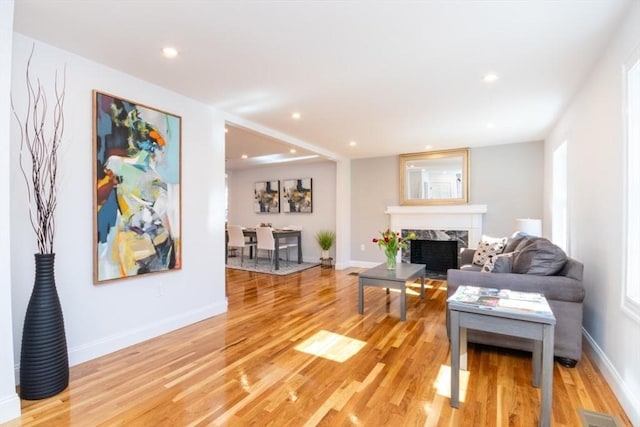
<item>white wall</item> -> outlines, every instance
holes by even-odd
[[[487,204],[487,211],[483,219],[483,233],[492,236],[507,236],[513,234],[515,219],[520,217],[541,218],[543,213],[543,184],[544,167],[543,142],[531,142],[470,148],[470,204]],[[384,213],[387,206],[399,204],[399,161],[398,156],[358,159],[352,161],[351,172],[351,264],[365,267],[371,263],[384,261],[384,256],[376,245],[371,243],[371,239],[389,226],[389,216]],[[475,247],[478,242],[470,242],[470,247]]]
[[[568,214],[571,255],[585,264],[584,281],[586,292],[583,324],[586,336],[591,345],[596,361],[634,424],[640,425],[640,331],[640,325],[621,311],[622,288],[623,152],[623,98],[622,65],[635,48],[640,45],[640,2],[634,2],[618,32],[569,107],[554,128],[545,145],[545,208],[546,228],[550,230],[551,212],[552,154],[554,149],[566,139],[568,150]]]
[[[302,238],[303,259],[308,262],[319,262],[320,254],[320,249],[315,240],[316,233],[321,230],[327,230],[336,231],[336,163],[328,161],[314,163],[277,165],[265,167],[228,171],[229,197],[229,224],[252,227],[261,223],[272,223],[274,228],[290,225],[299,225],[303,227]],[[281,188],[283,179],[312,178],[312,213],[285,213],[281,205],[281,213],[254,213],[254,203],[253,192],[255,182],[280,180]],[[331,256],[335,257],[336,245],[330,250]]]
[[[483,229],[485,234],[492,236],[509,236],[514,232],[515,218],[542,218],[543,213],[544,173],[544,145],[542,141],[497,145],[470,149],[471,180],[470,193],[470,203],[475,204],[484,204],[488,205],[488,211],[484,218]],[[474,245],[478,242],[470,242]]]
[[[351,185],[351,160],[342,158],[336,160],[336,246],[335,250],[336,252],[335,263],[336,269],[344,269],[350,266],[351,255],[350,246],[352,239],[351,214],[352,205],[351,200],[352,196]]]
[[[0,376],[0,423],[19,416],[20,410],[20,402],[16,393],[14,375],[13,332],[12,325],[11,288],[11,272],[10,268],[11,256],[9,233],[10,227],[10,207],[9,203],[3,203],[0,208]],[[0,156],[0,200],[9,200],[10,194],[10,156],[6,155],[10,150],[10,108],[9,97],[11,81],[11,70],[10,61],[3,61],[0,70],[0,144],[1,150],[5,155]],[[12,50],[13,26],[13,14],[14,4],[13,0],[0,1],[0,58],[10,58]]]
[[[36,41],[36,47],[31,73],[41,78],[50,90],[54,71],[67,65],[67,79],[65,109],[66,123],[59,168],[61,175],[57,214],[55,247],[56,257],[56,280],[64,313],[70,361],[73,365],[208,317],[226,311],[224,259],[224,120],[220,113],[205,105],[104,66]],[[182,270],[93,285],[92,92],[93,88],[182,116]],[[11,145],[11,270],[12,276],[14,353],[18,361],[23,318],[33,281],[35,238],[27,217],[25,187],[18,166],[18,144]],[[12,91],[19,104],[23,103],[25,65],[33,40],[15,33],[13,51],[13,74]],[[15,141],[17,127],[13,122],[11,131]]]
[[[385,255],[376,244],[372,244],[372,239],[379,236],[379,232],[386,230],[389,226],[389,215],[384,213],[388,206],[399,205],[399,156],[394,156],[351,160],[351,258],[353,265],[365,267],[372,262],[385,262]]]

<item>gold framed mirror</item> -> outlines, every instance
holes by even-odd
[[[405,154],[400,154],[400,205],[436,205],[467,204],[469,199],[469,157],[468,148],[461,149]]]

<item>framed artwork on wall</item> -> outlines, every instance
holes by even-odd
[[[109,281],[181,269],[181,117],[119,97],[94,90],[93,95],[94,232],[94,282],[98,284]]]
[[[280,213],[280,204],[279,200],[280,194],[280,180],[275,180],[273,181],[263,181],[255,183],[254,192],[254,213]]]
[[[312,178],[304,178],[302,179],[289,179],[283,181],[283,208],[285,213],[312,213]]]

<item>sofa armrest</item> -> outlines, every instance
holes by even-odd
[[[469,248],[464,248],[460,251],[459,258],[459,265],[461,266],[474,263],[473,262],[473,258],[475,253],[475,249]]]
[[[585,293],[582,281],[563,276],[546,276],[510,273],[492,273],[451,269],[447,272],[447,292],[448,296],[454,293],[458,286],[463,285],[467,285],[505,289],[527,292],[538,292],[544,294],[548,300],[553,300],[579,303],[583,301]]]

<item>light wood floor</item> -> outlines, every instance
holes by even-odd
[[[86,426],[193,426],[198,425],[327,426],[537,426],[540,392],[531,386],[531,355],[483,346],[470,345],[468,382],[460,409],[454,410],[448,405],[449,347],[444,324],[445,282],[430,281],[424,302],[414,293],[408,297],[407,322],[399,322],[399,294],[376,288],[365,288],[365,315],[357,314],[357,279],[352,270],[338,271],[316,267],[294,275],[279,277],[228,269],[227,274],[229,312],[72,368],[70,388],[56,397],[34,402],[22,401],[23,418],[7,425]],[[614,414],[623,425],[631,425],[601,374],[585,356],[574,370],[554,364],[553,426],[581,426],[578,408]],[[344,357],[354,351],[353,356],[341,362],[327,359]]]

